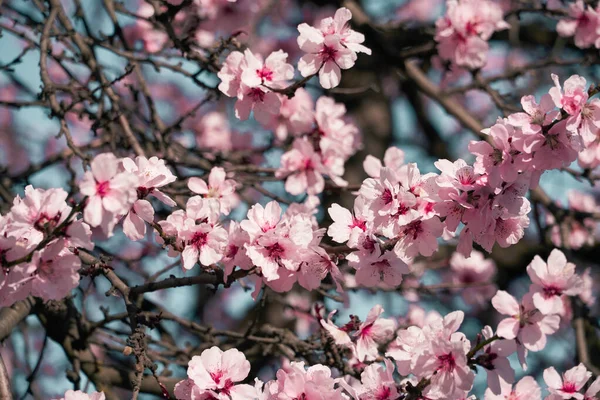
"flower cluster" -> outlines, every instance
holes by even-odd
[[[168,196],[158,189],[173,182],[176,178],[166,166],[163,160],[153,157],[149,159],[139,156],[135,161],[129,158],[119,159],[111,153],[104,153],[96,156],[92,161],[90,171],[87,171],[79,184],[80,193],[87,197],[84,212],[84,219],[91,227],[100,227],[107,237],[113,236],[114,227],[123,219],[123,231],[130,240],[139,240],[145,237],[146,223],[154,223],[154,210],[148,198],[152,196],[171,208],[176,203]]]
[[[557,25],[556,29],[559,35],[563,37],[573,37],[575,45],[580,48],[587,48],[591,47],[600,48],[600,12],[590,4],[586,4],[583,0],[578,0],[569,4],[568,17],[560,20]],[[549,8],[555,8],[560,9],[562,6],[555,1],[549,1]]]
[[[437,49],[440,57],[445,60],[460,67],[471,69],[477,69],[483,67],[486,63],[489,48],[488,41],[494,32],[509,28],[509,24],[503,20],[503,13],[501,8],[497,3],[490,0],[447,0],[447,13],[436,22],[436,34],[435,39],[438,43]]]
[[[10,305],[31,295],[47,300],[60,299],[66,296],[78,285],[81,262],[76,254],[77,248],[92,250],[94,245],[91,241],[91,229],[83,220],[77,219],[79,212],[66,203],[68,193],[62,189],[35,189],[31,186],[26,186],[24,198],[17,196],[9,213],[0,217],[0,305],[5,306]]]
[[[558,331],[561,318],[569,318],[570,297],[588,295],[583,281],[561,251],[554,249],[546,262],[537,255],[526,269],[533,284],[520,303],[511,294],[499,290],[491,301],[495,309],[507,318],[500,320],[496,331],[486,325],[472,342],[460,329],[465,317],[463,311],[455,311],[443,316],[412,307],[409,313],[399,321],[382,317],[384,309],[378,304],[370,310],[364,322],[354,315],[341,327],[332,322],[335,310],[325,320],[321,314],[322,308],[318,307],[316,317],[322,330],[322,337],[329,337],[338,348],[338,354],[351,369],[361,372],[360,381],[343,370],[336,371],[325,365],[317,364],[306,367],[304,362],[283,363],[274,380],[263,382],[256,378],[253,385],[246,383],[251,367],[244,354],[233,347],[225,351],[214,346],[193,357],[188,364],[187,377],[175,386],[175,396],[180,400],[203,399],[242,400],[320,399],[394,400],[413,392],[423,399],[474,399],[470,395],[478,366],[487,373],[486,399],[541,399],[542,390],[532,377],[526,377],[515,383],[516,374],[508,359],[515,353],[525,370],[528,351],[541,351],[546,345],[548,336]],[[572,399],[594,400],[600,390],[600,378],[585,388],[592,374],[581,364],[560,375],[552,366],[543,373],[550,394],[544,400]],[[277,203],[271,202],[264,208],[257,206],[240,226],[251,237],[277,232],[281,218]],[[100,392],[92,395],[69,391],[63,399],[102,399]],[[288,236],[295,230],[310,229],[290,221]],[[456,265],[466,261],[457,256],[451,262]],[[395,371],[404,379],[397,382],[394,378]],[[287,269],[285,264],[277,266],[277,272]],[[476,258],[484,263],[479,253]],[[297,214],[287,217],[293,219]]]
[[[285,188],[288,193],[295,195],[306,193],[313,195],[321,193],[325,186],[324,176],[328,176],[337,186],[346,186],[347,182],[341,178],[344,172],[344,166],[347,159],[355,153],[359,146],[359,132],[356,126],[344,118],[346,111],[345,106],[328,97],[321,97],[317,100],[314,112],[307,115],[315,119],[309,121],[310,130],[305,130],[295,138],[291,149],[282,155],[280,168],[276,171],[276,177],[285,178]]]
[[[234,51],[229,54],[217,75],[221,80],[219,90],[228,96],[236,98],[235,111],[236,117],[242,120],[247,120],[252,111],[256,120],[264,126],[278,126],[281,118],[288,121],[288,128],[295,130],[302,129],[305,116],[297,109],[307,105],[306,96],[301,95],[297,100],[286,100],[284,95],[279,95],[286,89],[294,75],[294,67],[287,62],[288,54],[281,50],[270,53],[265,59],[248,49],[243,52]],[[347,8],[339,8],[334,16],[321,20],[319,29],[304,23],[298,26],[299,33],[298,44],[306,54],[299,60],[298,67],[299,73],[307,79],[319,73],[320,84],[328,89],[338,86],[341,78],[341,69],[350,69],[354,64],[359,52],[370,54],[370,50],[361,44],[365,40],[363,35],[349,28],[348,23],[352,16]]]
[[[321,19],[318,29],[305,23],[299,25],[297,30],[301,33],[297,41],[301,50],[306,53],[299,61],[298,68],[303,77],[308,77],[319,74],[319,82],[323,88],[330,89],[338,86],[341,79],[341,69],[349,69],[354,65],[357,58],[357,53],[371,54],[371,50],[361,44],[365,40],[364,35],[351,29],[348,24],[352,17],[351,11],[346,8],[339,8],[333,17]]]

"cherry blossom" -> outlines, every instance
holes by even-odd
[[[447,0],[447,13],[436,22],[436,34],[435,38],[438,43],[438,51],[441,58],[452,62],[459,66],[474,69],[483,67],[486,62],[489,46],[487,42],[495,31],[507,29],[509,25],[504,21],[501,8],[494,2],[487,0],[483,1],[473,0]]]
[[[200,178],[192,177],[188,180],[188,188],[193,192],[200,195],[205,198],[218,200],[220,207],[220,213],[227,216],[240,200],[235,193],[237,183],[231,179],[227,179],[225,170],[220,167],[213,167],[208,176],[208,182]]]
[[[600,35],[598,34],[599,18],[597,11],[590,5],[586,6],[583,0],[578,0],[569,5],[569,17],[559,21],[556,28],[559,35],[565,37],[569,37],[574,36],[574,41],[576,46],[582,48],[587,48],[591,46],[600,47]]]
[[[146,198],[151,196],[157,199],[167,206],[172,207],[177,205],[171,198],[158,189],[175,181],[176,177],[172,173],[166,166],[164,161],[155,157],[148,159],[144,157],[138,156],[135,161],[129,158],[124,158],[122,161],[124,170],[135,175],[138,181],[137,193],[138,199],[134,203],[131,209],[123,221],[123,230],[126,236],[132,240],[140,240],[145,236],[146,230],[146,222],[150,223],[154,223],[154,210],[151,204]]]
[[[579,364],[579,365],[565,372],[561,377],[554,367],[547,368],[543,374],[544,380],[548,386],[549,393],[560,396],[557,398],[568,399],[574,398],[577,399],[584,399],[584,395],[578,392],[586,383],[592,375],[585,367],[583,364]]]
[[[493,260],[484,258],[482,253],[473,250],[468,258],[457,252],[453,253],[450,259],[450,265],[449,280],[459,285],[466,285],[478,283],[490,282],[496,272],[496,267]],[[496,292],[496,287],[492,284],[487,285],[461,288],[460,295],[467,304],[478,305],[482,305],[490,300]]]
[[[559,328],[560,318],[558,315],[544,315],[534,306],[531,294],[525,295],[520,305],[515,298],[505,291],[499,290],[492,299],[492,304],[498,312],[509,317],[502,320],[499,324],[497,330],[498,336],[509,340],[516,339],[527,349],[533,351],[540,351],[546,346],[546,336],[555,332]]]
[[[335,387],[335,381],[331,374],[331,370],[327,367],[320,364],[312,365],[306,369],[303,362],[291,362],[288,369],[280,369],[277,373],[277,379],[269,382],[265,385],[264,392],[266,400],[321,399],[342,400],[345,398],[341,389]]]
[[[188,365],[187,375],[188,379],[178,383],[175,388],[175,394],[178,399],[189,400],[200,398],[207,398],[241,400],[252,400],[256,398],[256,390],[254,386],[237,383],[244,380],[250,372],[250,365],[243,353],[234,348],[224,351],[214,346],[203,351],[201,355],[192,357]]]
[[[533,304],[544,314],[561,314],[563,305],[561,295],[575,296],[581,291],[581,278],[575,274],[575,265],[567,262],[565,255],[559,249],[554,249],[550,254],[547,264],[540,257],[536,255],[531,263],[527,268],[527,272],[532,281],[530,292],[532,295]]]
[[[95,157],[91,163],[91,170],[86,172],[79,186],[81,193],[88,198],[83,214],[85,222],[94,227],[100,226],[106,236],[111,236],[118,216],[125,215],[137,198],[136,188],[138,180],[134,174],[120,171],[119,160],[111,153],[104,153]]]
[[[364,41],[364,36],[348,27],[347,23],[353,16],[347,8],[341,8],[336,11],[334,18],[329,17],[320,21],[319,28],[313,27],[305,23],[298,25],[299,34],[298,41],[299,48],[306,53],[299,61],[298,68],[303,77],[307,77],[318,74],[321,86],[327,90],[338,86],[341,79],[341,69],[350,69],[356,61],[358,51],[371,55],[371,50],[360,44]]]
[[[524,376],[514,387],[509,383],[505,383],[501,382],[501,393],[495,395],[489,388],[486,390],[484,400],[504,400],[508,399],[515,400],[541,400],[541,389],[535,380],[530,376]]]

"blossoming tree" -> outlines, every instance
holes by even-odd
[[[1,55],[0,62],[0,325],[0,398],[87,400],[155,398],[190,400],[421,400],[508,399],[513,400],[600,399],[600,327],[595,292],[600,211],[594,191],[600,159],[600,107],[599,92],[600,5],[593,1],[446,0],[370,1],[172,0],[124,1],[43,0],[33,1],[0,0]]]

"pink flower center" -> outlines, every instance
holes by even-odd
[[[400,204],[396,212],[393,216],[393,217],[397,217],[405,215],[405,214],[411,209],[403,204]]]
[[[308,399],[306,394],[304,393],[303,393],[297,397],[291,400],[306,400]]]
[[[225,255],[229,258],[234,258],[238,252],[239,248],[238,246],[231,244],[228,247],[227,255]]]
[[[197,248],[200,248],[206,244],[208,240],[207,239],[208,233],[206,232],[195,232],[190,242],[190,244]]]
[[[101,197],[107,196],[110,190],[110,183],[109,181],[105,181],[103,182],[98,182],[96,185],[96,194],[100,196]]]
[[[57,215],[51,218],[48,215],[44,213],[40,215],[34,223],[34,227],[39,230],[43,230],[47,228],[55,228],[58,224],[58,222],[61,216],[61,215],[60,211]]]
[[[370,336],[372,330],[373,324],[370,324],[361,329],[360,334],[359,332],[360,337],[366,337]]]
[[[232,389],[234,385],[233,382],[229,379],[227,379],[224,384],[224,387],[219,391],[222,393],[229,395],[230,393],[231,387]]]
[[[249,92],[246,94],[251,98],[252,98],[254,102],[264,102],[265,92],[259,88],[251,88]]]
[[[383,201],[386,205],[392,202],[392,200],[393,200],[391,191],[389,189],[385,189],[381,197]]]
[[[455,358],[454,357],[452,353],[449,353],[444,355],[438,356],[438,362],[441,370],[447,372],[452,372],[456,366]]]
[[[218,371],[214,372],[210,372],[210,375],[213,380],[217,385],[220,384],[220,381],[223,376],[224,375],[222,371]]]
[[[314,168],[312,160],[313,159],[307,158],[304,161],[302,166],[302,170],[306,171],[307,170],[313,170]]]
[[[472,169],[469,167],[463,167],[457,171],[457,178],[460,184],[463,185],[473,185],[475,182],[475,180]]]
[[[543,293],[545,298],[548,298],[556,296],[560,296],[562,293],[562,289],[558,287],[550,285],[552,286],[543,287]]]
[[[477,29],[478,25],[478,23],[477,22],[469,21],[466,25],[465,30],[468,35],[478,35]]]
[[[359,220],[355,218],[354,217],[351,225],[349,225],[349,228],[352,228],[357,227],[363,231],[363,232],[366,231],[366,221]]]
[[[38,265],[37,272],[38,274],[43,276],[46,277],[51,277],[53,274],[54,270],[52,266],[53,262],[53,260],[49,260],[47,261],[42,262]]]
[[[271,70],[265,66],[264,65],[261,69],[257,69],[256,72],[257,74],[261,79],[262,80],[272,81],[273,77],[274,74],[272,70]]]
[[[266,246],[265,248],[267,251],[270,258],[274,259],[279,258],[283,255],[284,251],[284,248],[277,242],[270,246]]]
[[[380,276],[380,281],[383,281],[385,278],[384,273],[391,268],[391,266],[388,260],[382,259],[384,260],[380,260],[373,263],[371,263],[371,266],[376,269]]]
[[[324,45],[320,52],[322,58],[324,62],[335,60],[335,56],[338,51],[330,46]]]
[[[404,230],[404,234],[407,236],[412,236],[412,239],[415,240],[417,239],[419,235],[423,232],[422,221],[418,220],[420,221],[415,221],[409,224]]]
[[[383,387],[378,390],[378,391],[375,398],[377,399],[375,400],[386,400],[390,399],[391,395],[391,388],[389,387]]]
[[[564,382],[563,386],[562,386],[561,390],[566,393],[576,393],[577,391],[577,389],[575,383],[571,382]]]

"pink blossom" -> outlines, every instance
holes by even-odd
[[[329,273],[336,285],[336,289],[339,293],[343,292],[342,282],[344,282],[344,278],[337,265],[331,258],[325,249],[321,248],[317,243],[313,243],[313,247],[305,252],[306,261],[301,261],[298,276],[298,283],[304,288],[308,290],[315,290],[320,286],[321,282]]]
[[[366,173],[372,178],[378,178],[382,167],[386,167],[391,169],[397,172],[404,163],[405,156],[404,152],[400,148],[394,147],[389,147],[384,154],[383,165],[380,160],[376,158],[371,155],[367,155],[363,163],[363,167]]]
[[[194,196],[188,200],[187,207],[187,213],[189,218],[190,216],[193,224],[186,224],[181,231],[180,234],[184,242],[184,248],[182,252],[183,266],[186,269],[191,269],[198,260],[202,266],[209,266],[221,260],[224,256],[227,244],[227,231],[216,222],[216,213],[210,208],[214,207],[211,199],[203,199],[198,196]],[[196,221],[195,225],[192,221]]]
[[[552,79],[554,82],[555,86],[550,89],[549,93],[556,106],[563,109],[570,117],[567,124],[567,129],[571,130],[575,130],[579,125],[582,110],[586,103],[589,96],[586,87],[586,79],[578,75],[573,75],[566,80],[562,88],[561,87],[558,75],[552,74]]]
[[[559,35],[565,37],[569,37],[574,36],[575,45],[580,48],[587,48],[593,45],[598,46],[600,35],[598,34],[599,18],[597,11],[591,6],[586,6],[583,0],[577,0],[576,2],[569,4],[569,17],[559,21],[556,28]]]
[[[488,184],[493,187],[497,187],[503,182],[513,183],[518,177],[518,172],[524,168],[523,157],[519,155],[511,145],[511,139],[515,134],[515,129],[504,120],[499,120],[495,125],[490,128],[482,131],[490,136],[492,140],[492,144],[485,141],[473,142],[469,143],[469,151],[478,157],[474,165],[476,173],[488,175]]]
[[[349,265],[356,269],[356,283],[368,287],[375,287],[380,285],[386,287],[397,287],[402,281],[402,275],[410,272],[408,265],[392,251],[387,250],[382,252],[376,243],[373,253],[368,253],[359,251],[346,255]]]
[[[394,252],[400,257],[406,256],[413,257],[419,254],[426,256],[431,256],[438,248],[438,244],[437,240],[442,234],[442,224],[440,220],[436,215],[428,219],[422,219],[411,222],[400,229],[400,238],[394,247]]]
[[[306,134],[312,130],[314,123],[314,118],[313,114],[314,102],[308,91],[303,88],[298,88],[291,99],[286,96],[280,96],[281,105],[279,113],[275,117],[266,127],[273,130],[278,140],[283,141],[287,138],[289,134],[294,135]]]
[[[532,296],[533,304],[545,315],[562,313],[563,307],[561,295],[575,296],[581,291],[582,282],[580,277],[575,274],[575,265],[568,262],[564,254],[559,249],[554,249],[549,256],[547,265],[537,254],[527,268],[527,272],[532,282],[530,289]]]
[[[496,272],[496,265],[492,259],[485,259],[482,253],[473,250],[468,258],[457,252],[453,253],[450,259],[450,265],[451,269],[449,279],[452,282],[458,285],[467,285],[473,283],[482,283],[491,281]],[[463,299],[467,304],[478,305],[483,305],[489,301],[496,291],[496,286],[492,284],[481,286],[463,288],[459,291]]]
[[[355,202],[354,207],[354,214],[348,210],[335,203],[327,210],[334,223],[329,226],[327,233],[335,242],[340,243],[348,242],[348,246],[355,247],[358,245],[359,238],[371,230],[371,215],[364,205],[364,201],[362,197],[358,197]]]
[[[436,34],[435,38],[438,43],[438,53],[442,59],[448,60],[457,65],[471,69],[481,68],[485,65],[489,46],[487,42],[495,31],[507,29],[509,25],[503,19],[502,9],[496,3],[486,0],[447,0],[448,9],[445,15],[436,21]]]
[[[46,300],[57,300],[65,297],[79,284],[79,270],[81,266],[81,261],[78,257],[65,248],[64,240],[60,239],[51,243],[41,251],[36,251],[33,255],[32,261],[27,268],[31,275],[31,293],[35,296],[40,297]]]
[[[487,373],[487,381],[489,389],[492,393],[497,394],[502,393],[502,388],[508,384],[513,384],[515,377],[515,372],[512,368],[507,357],[514,353],[517,348],[514,340],[495,340],[490,344],[483,347],[483,354],[476,357],[476,363],[486,369]],[[489,326],[485,326],[483,330],[483,340],[488,340],[494,336],[493,330]]]
[[[553,125],[545,136],[545,140],[540,145],[536,146],[532,162],[532,166],[536,169],[541,171],[566,167],[577,159],[577,153],[582,144],[578,135],[574,135],[569,132],[566,125],[568,120],[564,120]]]
[[[217,74],[221,81],[218,87],[221,92],[230,97],[237,97],[240,89],[242,72],[245,66],[245,61],[244,54],[237,51],[233,51],[226,58],[221,69]]]
[[[486,390],[484,400],[541,400],[541,390],[535,379],[530,376],[524,376],[514,387],[509,383],[501,383],[501,391],[499,394],[495,394],[489,389]]]
[[[565,372],[561,377],[557,371],[552,367],[546,369],[543,374],[544,380],[548,386],[549,393],[556,395],[563,399],[576,399],[580,400],[584,399],[584,395],[579,392],[590,378],[592,375],[583,364],[579,364],[579,365]]]
[[[164,160],[153,157],[149,159],[138,155],[135,162],[129,158],[124,158],[122,162],[124,170],[135,175],[138,181],[137,194],[138,198],[133,205],[123,222],[123,231],[128,238],[132,240],[140,240],[145,236],[146,230],[146,222],[150,223],[154,223],[154,210],[150,202],[145,199],[149,196],[153,196],[168,206],[172,207],[177,204],[168,196],[159,190],[159,188],[175,181],[176,177],[172,173],[166,166]]]
[[[533,304],[531,294],[525,295],[520,305],[515,298],[505,291],[499,290],[492,299],[492,304],[497,311],[502,314],[509,316],[499,323],[497,330],[497,334],[501,337],[509,340],[516,339],[528,349],[532,351],[540,351],[546,346],[546,336],[555,332],[559,328],[560,317],[557,315],[543,315]]]
[[[304,399],[309,400],[316,399],[341,400],[346,399],[340,388],[335,388],[335,380],[331,376],[331,370],[326,366],[319,364],[313,365],[305,369],[304,362],[291,362],[288,368],[284,369],[280,369],[277,373],[277,379],[266,384],[264,388],[265,400],[283,400]]]
[[[278,178],[286,177],[285,188],[287,192],[293,195],[298,195],[305,192],[312,195],[318,194],[323,191],[325,182],[322,174],[326,172],[321,162],[321,158],[309,142],[307,138],[299,138],[294,141],[292,149],[281,156],[281,167],[277,170],[276,175]]]
[[[450,397],[454,397],[470,390],[473,384],[475,375],[470,369],[467,363],[466,353],[468,352],[469,346],[466,340],[458,338],[454,340],[443,340],[429,343],[429,349],[421,354],[417,360],[413,372],[418,378],[427,377],[431,380],[431,385],[435,387]]]
[[[334,18],[326,18],[321,21],[319,30],[305,23],[298,25],[299,32],[298,43],[301,50],[308,53],[301,58],[298,64],[298,68],[303,77],[319,74],[320,85],[327,90],[338,86],[341,79],[341,69],[348,69],[353,66],[357,58],[357,52],[372,54],[369,49],[360,44],[364,41],[364,36],[350,29],[346,23],[351,19],[351,12],[345,8],[341,8],[336,11]]]
[[[369,312],[366,319],[358,328],[356,334],[356,350],[357,356],[360,361],[373,360],[377,358],[378,352],[378,344],[387,342],[392,338],[396,328],[396,324],[394,320],[380,317],[384,310],[380,305],[375,305]]]
[[[230,128],[229,122],[223,113],[215,111],[207,112],[195,126],[196,136],[196,142],[198,147],[223,151],[230,151],[233,147],[231,126]]]
[[[136,189],[137,185],[137,178],[133,173],[119,171],[119,160],[111,153],[104,153],[95,157],[91,163],[91,171],[87,171],[79,185],[81,193],[88,198],[84,211],[84,220],[92,227],[101,227],[105,235],[110,237],[117,217],[126,214],[137,197]]]
[[[175,388],[175,394],[178,399],[187,400],[199,399],[242,400],[254,400],[257,394],[255,387],[245,384],[236,384],[242,381],[248,376],[251,367],[244,354],[233,347],[225,352],[214,346],[203,351],[201,355],[192,357],[188,365],[187,374],[189,378],[178,383]]]
[[[246,49],[244,53],[245,63],[241,77],[242,84],[250,88],[255,88],[262,85],[269,88],[282,88],[286,86],[288,81],[293,78],[294,72],[293,66],[287,63],[287,54],[281,50],[272,53],[263,61],[261,56],[253,54],[251,50]]]
[[[235,192],[236,190],[237,184],[234,180],[226,178],[226,173],[224,169],[220,167],[213,167],[210,172],[208,178],[208,182],[200,178],[192,177],[188,180],[188,188],[193,192],[200,195],[205,198],[214,199],[218,200],[220,207],[220,213],[227,216],[233,208],[239,203],[239,199]]]
[[[278,202],[274,201],[270,201],[264,208],[261,204],[256,204],[251,207],[247,214],[248,219],[241,222],[240,224],[242,229],[250,235],[250,240],[253,241],[263,234],[274,229],[277,225],[281,218],[281,208]]]
[[[250,112],[254,111],[254,118],[260,123],[267,126],[279,112],[281,106],[281,102],[277,94],[261,87],[254,87],[252,88],[242,85],[238,94],[238,99],[235,105],[235,114],[238,119],[242,120],[246,120],[249,118]]]
[[[242,269],[250,269],[252,266],[252,262],[247,255],[244,246],[249,240],[249,236],[247,232],[242,229],[239,223],[231,220],[228,231],[228,243],[222,260],[221,261],[225,268],[225,278],[231,274],[236,266]]]
[[[340,385],[356,400],[369,400],[373,399],[380,400],[393,400],[399,398],[399,395],[393,375],[394,371],[394,365],[390,360],[384,359],[385,369],[381,364],[375,363],[368,365],[361,374],[361,385],[357,387],[352,387],[343,380],[340,380]]]

